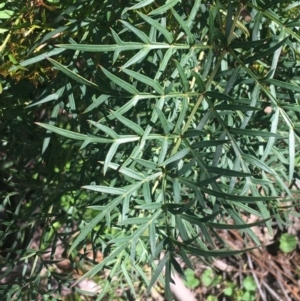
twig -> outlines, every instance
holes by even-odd
[[[288,295],[285,288],[284,287],[282,283],[282,277],[279,273],[278,271],[277,273],[278,277],[277,280],[278,278],[277,282],[278,282],[281,289],[284,295],[285,295],[286,301],[292,301]],[[280,277],[280,281],[279,279]]]
[[[250,257],[249,253],[246,253],[248,261],[249,267],[251,268],[253,277],[256,283],[258,290],[263,301],[267,301],[266,297],[263,291],[262,292],[260,281],[258,279],[256,274],[255,274],[252,262],[251,255]]]
[[[284,300],[280,298],[276,292],[272,289],[271,288],[268,284],[263,281],[262,280],[262,285],[264,285],[264,286],[274,298],[276,298],[277,301],[284,301]]]

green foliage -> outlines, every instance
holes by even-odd
[[[76,285],[86,279],[102,277],[98,301],[118,288],[134,296],[138,281],[150,290],[157,280],[164,284],[167,299],[171,299],[170,284],[172,271],[184,274],[178,262],[179,258],[191,269],[189,256],[194,255],[208,263],[214,256],[229,256],[246,250],[231,250],[220,236],[220,229],[237,229],[242,233],[246,243],[251,241],[258,245],[260,241],[250,227],[264,223],[272,236],[272,218],[282,228],[287,225],[289,210],[281,204],[287,200],[293,202],[295,194],[290,190],[299,167],[299,103],[300,81],[296,71],[299,66],[299,29],[298,7],[275,0],[269,4],[254,0],[245,7],[236,1],[115,1],[70,0],[66,1],[27,1],[25,5],[17,1],[11,1],[0,7],[0,33],[3,37],[1,48],[1,122],[2,134],[1,165],[5,187],[3,209],[10,219],[1,218],[2,242],[9,237],[15,237],[14,245],[6,246],[0,266],[7,268],[4,278],[11,273],[15,265],[23,264],[23,273],[15,283],[0,288],[8,295],[28,294],[29,300],[43,294],[45,301],[62,293],[62,287],[74,286],[79,294],[88,295],[92,292],[77,289]],[[91,243],[94,251],[100,250],[104,257],[99,263],[94,262],[75,282],[53,268],[58,242],[62,246],[73,267],[82,268],[84,257],[79,252]],[[41,232],[36,248],[28,248],[36,229]],[[247,225],[243,218],[251,214],[258,216],[259,222]],[[212,270],[206,270],[206,282],[211,278]],[[248,288],[250,298],[254,292]],[[117,279],[113,286],[110,279]]]
[[[192,288],[190,289],[195,289],[200,283],[199,279],[195,277],[194,271],[191,269],[189,268],[184,271],[184,274],[186,278],[186,283],[187,287]]]
[[[222,279],[222,277],[215,274],[213,270],[211,269],[206,269],[203,273],[201,277],[201,282],[202,282],[204,286],[216,286]]]
[[[216,301],[219,299],[215,296],[209,295],[207,299],[207,301]]]
[[[256,299],[255,294],[256,289],[257,287],[255,282],[253,278],[254,277],[248,276],[243,280],[243,286],[245,289],[245,291],[239,300],[244,301],[253,301]]]
[[[297,238],[293,235],[286,233],[284,234],[282,234],[280,238],[280,242],[279,247],[281,251],[285,253],[289,253],[295,250],[296,247],[298,243]]]
[[[237,288],[236,284],[232,282],[224,281],[221,275],[216,274],[213,269],[209,268],[204,271],[201,276],[201,283],[206,287],[212,289],[218,290],[218,285],[223,287],[222,293],[231,300],[247,301],[251,301],[256,299],[256,293],[257,287],[254,278],[250,276],[245,277],[241,283],[241,287]],[[193,288],[197,287],[200,284],[199,280],[194,277],[194,273],[191,269],[187,269],[185,273],[187,280],[187,284],[194,284],[194,286],[189,285],[188,287]],[[207,300],[218,300],[218,297],[211,294],[207,296]]]
[[[226,282],[226,284],[224,285],[226,285],[223,291],[224,295],[230,297],[234,296],[235,288],[235,284],[232,282]]]

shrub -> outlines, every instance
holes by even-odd
[[[3,285],[3,291],[10,297],[25,291],[31,299],[43,294],[46,299],[62,293],[62,286],[70,287],[71,278],[57,272],[57,243],[61,245],[72,266],[83,270],[84,257],[79,251],[91,244],[94,251],[101,250],[103,259],[83,274],[72,286],[86,279],[96,277],[101,286],[98,301],[117,287],[125,287],[135,297],[137,282],[143,282],[150,289],[158,279],[165,284],[166,298],[171,299],[170,283],[172,269],[184,276],[179,259],[192,269],[189,254],[195,255],[206,262],[217,256],[226,256],[247,250],[231,251],[220,236],[221,230],[239,229],[247,242],[261,243],[251,227],[265,222],[271,237],[273,217],[281,229],[286,224],[290,211],[282,206],[282,202],[294,197],[291,187],[299,161],[299,154],[296,146],[299,140],[299,78],[296,73],[299,55],[299,21],[297,5],[273,1],[269,4],[253,0],[246,4],[233,1],[119,1],[75,1],[28,2],[24,7],[13,1],[2,6],[2,62],[1,79],[3,102],[1,107],[3,138],[2,158],[7,162],[2,165],[6,188],[3,211],[10,219],[3,218],[2,238],[14,237],[15,243],[5,248],[5,261],[0,264],[6,268],[5,277],[10,274],[15,266],[23,262],[22,275],[10,285]],[[258,216],[259,222],[247,224],[243,218],[251,214]],[[29,248],[32,237],[41,230],[37,246]],[[152,269],[150,279],[145,267]],[[79,294],[90,294],[78,289]]]

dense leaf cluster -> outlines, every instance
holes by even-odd
[[[299,164],[299,75],[299,29],[298,4],[287,5],[281,1],[264,2],[253,0],[245,4],[235,1],[162,1],[146,0],[136,1],[108,0],[102,1],[71,0],[67,1],[29,1],[23,6],[16,0],[1,6],[0,17],[1,49],[1,116],[2,144],[0,153],[2,180],[1,238],[2,242],[0,264],[3,272],[1,290],[9,297],[27,293],[29,300],[43,294],[45,299],[63,294],[63,288],[73,285],[80,294],[91,294],[77,288],[76,284],[91,277],[101,285],[98,301],[120,287],[135,297],[137,283],[142,282],[150,289],[158,279],[164,283],[167,298],[171,299],[170,283],[172,269],[183,275],[179,259],[191,268],[190,253],[208,262],[214,256],[227,256],[241,251],[231,251],[220,235],[224,229],[240,229],[247,243],[261,244],[251,227],[264,222],[273,236],[272,221],[284,228],[291,212],[285,203],[293,204],[295,193],[291,190]],[[80,249],[85,250],[89,244],[103,254],[103,260],[89,269],[74,283],[72,277],[59,273],[55,265],[59,259],[68,257],[73,267],[80,270],[88,259],[79,253]],[[252,224],[245,223],[245,216],[256,215],[260,220]],[[58,256],[58,245],[64,252]],[[17,274],[16,267],[21,267],[21,273]]]

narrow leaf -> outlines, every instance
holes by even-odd
[[[189,42],[192,43],[194,42],[194,36],[190,30],[185,19],[184,21],[181,16],[177,13],[175,9],[171,8],[171,11],[177,21],[188,37],[189,38]]]
[[[154,80],[144,75],[128,69],[122,68],[121,69],[122,71],[137,80],[151,87],[158,93],[162,95],[163,93],[164,95],[164,90],[157,81]]]
[[[134,5],[130,7],[124,9],[121,15],[125,14],[128,10],[135,10],[146,6],[150,4],[156,0],[143,0]]]
[[[100,223],[105,217],[105,215],[109,214],[111,210],[112,210],[121,203],[124,197],[121,195],[113,200],[106,206],[104,210],[95,217],[83,228],[81,230],[79,234],[76,238],[74,242],[72,244],[68,252],[68,255],[70,255],[80,243],[80,242],[86,238],[88,234],[92,231],[94,227]],[[94,189],[89,188],[92,186],[84,186],[86,187],[83,187],[92,190]],[[98,186],[99,192],[101,192],[101,186]],[[105,190],[102,192],[106,192]],[[127,244],[129,243],[128,241]]]
[[[81,44],[59,44],[55,46],[60,48],[76,50],[86,52],[112,52],[119,51],[117,52],[126,51],[130,51],[138,49],[141,49],[145,47],[145,44],[136,42],[122,42],[124,43],[120,45],[116,44],[101,45]]]
[[[175,155],[170,158],[159,164],[159,166],[166,166],[171,163],[175,161],[177,161],[183,158],[188,154],[190,150],[189,148],[184,148],[186,149],[183,149],[175,154]]]
[[[123,68],[127,68],[132,65],[142,61],[148,54],[151,49],[147,47],[146,47],[142,49],[132,57],[128,60],[126,62],[122,67]]]
[[[223,200],[238,201],[244,203],[254,203],[260,201],[269,201],[274,200],[278,197],[272,196],[265,197],[263,196],[240,196],[229,194],[226,193],[213,190],[202,187],[201,186],[200,190],[208,194],[217,197],[225,199]]]
[[[118,142],[114,142],[111,146],[108,152],[107,153],[105,158],[103,170],[103,174],[105,175],[109,165],[118,148],[120,144]]]
[[[90,86],[99,89],[99,86],[94,83],[87,80],[81,76],[72,71],[58,62],[50,58],[47,59],[57,68],[57,69],[65,74],[76,81],[87,86]]]
[[[166,265],[166,264],[169,259],[169,252],[166,252],[165,256],[163,258],[159,263],[155,271],[152,276],[150,283],[147,289],[147,292],[149,292],[152,287],[155,283],[160,275],[161,275],[163,269]]]
[[[103,67],[101,67],[101,69],[106,76],[113,82],[131,94],[134,95],[140,94],[134,87],[127,82],[114,75],[108,71]]]
[[[102,95],[95,100],[95,101],[84,110],[83,114],[89,112],[98,107],[110,97],[110,95],[108,95],[102,94]]]
[[[267,56],[267,55],[274,54],[275,51],[280,47],[287,41],[288,37],[287,37],[281,41],[274,46],[264,51],[259,52],[259,53],[254,55],[247,58],[243,61],[244,64],[248,64],[254,62],[263,58]]]
[[[118,247],[106,257],[104,259],[102,262],[95,266],[87,272],[81,277],[75,281],[72,285],[72,287],[73,287],[84,280],[84,279],[91,278],[95,275],[99,273],[104,267],[110,263],[127,248],[129,244],[128,239],[125,243]],[[71,247],[72,249],[73,250],[75,249],[72,247],[79,244],[76,241],[78,239],[76,239]],[[100,222],[100,221],[101,220],[97,221]]]
[[[156,106],[154,108],[157,114],[163,128],[165,136],[166,134],[167,136],[170,132],[170,130],[175,126],[170,122],[168,121],[162,111]]]
[[[242,225],[238,225],[226,224],[216,223],[208,222],[205,224],[209,227],[211,227],[217,229],[245,229],[250,228],[252,227],[261,225],[265,223],[271,219],[272,218],[268,218],[256,222],[247,224],[248,223],[246,223]]]
[[[192,149],[201,148],[205,148],[209,147],[216,146],[226,143],[230,142],[228,141],[230,140],[209,140],[205,141],[197,142],[191,145]]]
[[[136,123],[135,123],[117,112],[111,111],[111,113],[114,117],[131,130],[132,130],[138,134],[138,135],[143,136],[144,132],[142,128]]]
[[[133,278],[128,273],[127,268],[124,262],[122,262],[121,267],[121,269],[126,280],[126,282],[128,285],[130,289],[131,295],[132,295],[135,300],[136,298],[137,297],[135,292],[136,292],[133,281]]]
[[[160,32],[166,39],[169,44],[171,44],[173,41],[173,37],[171,33],[168,30],[155,20],[139,12],[137,12],[142,19],[143,19],[152,26]]]
[[[290,128],[289,133],[289,183],[292,183],[293,177],[294,179],[295,161],[295,151],[296,147],[295,140],[295,134],[293,128]]]
[[[215,92],[211,91],[207,91],[206,93],[205,91],[205,96],[209,96],[210,97],[214,100],[216,99],[230,101],[228,102],[235,103],[235,100],[231,97],[223,93]]]
[[[118,188],[107,186],[89,185],[85,185],[87,186],[82,186],[82,188],[98,192],[111,194],[116,195],[124,195],[126,192],[127,191],[123,188]]]
[[[123,20],[120,20],[120,22],[128,28],[135,34],[137,34],[135,35],[141,39],[144,44],[150,44],[151,42],[148,36],[142,31],[133,26],[129,23]]]
[[[184,93],[186,93],[190,90],[189,89],[188,81],[183,68],[178,61],[174,60],[176,65],[176,67],[179,73],[179,75],[181,79],[181,81],[183,85],[183,89]]]
[[[155,169],[159,166],[157,164],[151,161],[143,160],[145,159],[136,158],[132,158],[133,160],[142,166],[147,168],[151,170]]]
[[[136,218],[129,218],[122,221],[120,221],[119,220],[118,225],[128,225],[143,224],[148,223],[150,220],[150,218],[145,218],[140,217]]]
[[[254,130],[246,129],[232,128],[228,128],[228,132],[229,132],[232,134],[236,134],[246,136],[254,136],[266,138],[274,137],[277,138],[282,138],[282,136],[278,134],[270,132]]]
[[[296,85],[297,84],[292,84],[285,82],[274,79],[268,79],[266,82],[269,84],[274,85],[276,87],[280,87],[285,89],[294,91],[299,92],[300,92],[300,86]]]
[[[224,110],[237,111],[252,111],[259,110],[259,108],[253,107],[249,105],[250,106],[245,105],[241,105],[227,104],[221,104],[221,105],[214,106],[215,110],[226,111]]]
[[[152,15],[157,15],[162,14],[167,11],[171,9],[173,7],[180,1],[182,0],[171,0],[169,1],[163,5],[158,8],[153,10],[148,14],[149,16]]]
[[[96,137],[97,136],[90,136],[82,134],[67,130],[59,128],[55,126],[47,124],[36,122],[36,124],[46,129],[63,136],[71,139],[80,140],[87,140],[91,142],[92,143],[112,143],[113,141],[112,139]]]
[[[120,138],[119,137],[116,133],[116,132],[111,129],[111,128],[97,122],[96,122],[89,120],[88,121],[88,122],[105,133],[114,139]]]
[[[201,77],[197,72],[193,71],[192,73],[195,78],[198,88],[198,92],[200,93],[204,93],[206,90],[205,84],[204,83]]]
[[[215,173],[219,175],[220,176],[224,176],[241,177],[247,177],[252,176],[254,175],[250,173],[238,172],[240,171],[225,169],[216,167],[212,167],[208,166],[207,169],[210,173]]]
[[[274,174],[274,171],[269,167],[262,161],[251,155],[243,154],[242,153],[242,158],[249,163],[252,164],[257,167],[271,174]]]

